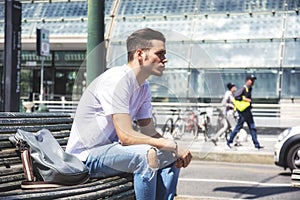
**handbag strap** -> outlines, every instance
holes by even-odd
[[[27,181],[34,181],[36,180],[33,172],[33,167],[29,150],[28,146],[26,145],[24,141],[20,140],[17,140],[16,145],[21,154],[21,157],[23,169]]]

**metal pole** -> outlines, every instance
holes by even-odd
[[[105,27],[104,23],[105,11],[105,0],[88,0],[88,30],[87,53],[87,78],[86,76],[87,81],[87,85],[90,83],[106,69],[106,49],[104,41],[104,37]]]
[[[44,58],[45,57],[41,56],[41,69],[40,84],[40,95],[39,100],[42,101],[43,101],[44,93],[43,80],[44,82]]]
[[[3,84],[0,98],[2,102],[0,110],[2,111],[15,112],[20,112],[20,85],[21,63],[21,20],[22,4],[18,1],[10,0],[5,2],[5,37],[4,52],[3,75],[2,79]]]
[[[287,7],[288,5],[286,1],[284,3],[284,11],[282,23],[282,31],[280,43],[279,68],[279,77],[278,92],[278,96],[279,100],[281,100],[282,94],[282,88],[283,70],[283,66],[285,46],[285,33],[287,24]]]

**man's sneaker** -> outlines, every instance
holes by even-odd
[[[243,145],[239,142],[237,142],[233,145],[236,147],[239,147]]]
[[[217,141],[215,139],[211,139],[211,143],[212,141],[216,147],[217,145]]]
[[[231,150],[232,148],[230,144],[231,143],[226,143],[226,149]]]
[[[264,146],[259,146],[254,148],[257,150],[259,150],[264,148]]]

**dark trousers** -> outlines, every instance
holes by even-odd
[[[238,111],[239,117],[236,125],[234,129],[230,134],[230,139],[229,137],[228,144],[229,144],[233,142],[233,140],[237,134],[243,126],[244,122],[246,122],[250,131],[250,134],[252,138],[253,143],[256,148],[258,148],[260,145],[257,139],[257,132],[256,127],[254,122],[253,117],[251,110],[251,107],[248,107],[247,109],[242,112]]]

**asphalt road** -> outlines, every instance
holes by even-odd
[[[181,170],[177,191],[178,196],[175,200],[192,199],[257,199],[268,200],[272,199],[287,200],[299,200],[300,196],[300,188],[296,188],[290,187],[290,171],[284,171],[283,169],[271,164],[256,164],[234,163],[223,162],[203,161],[199,161],[195,160],[186,168]]]

